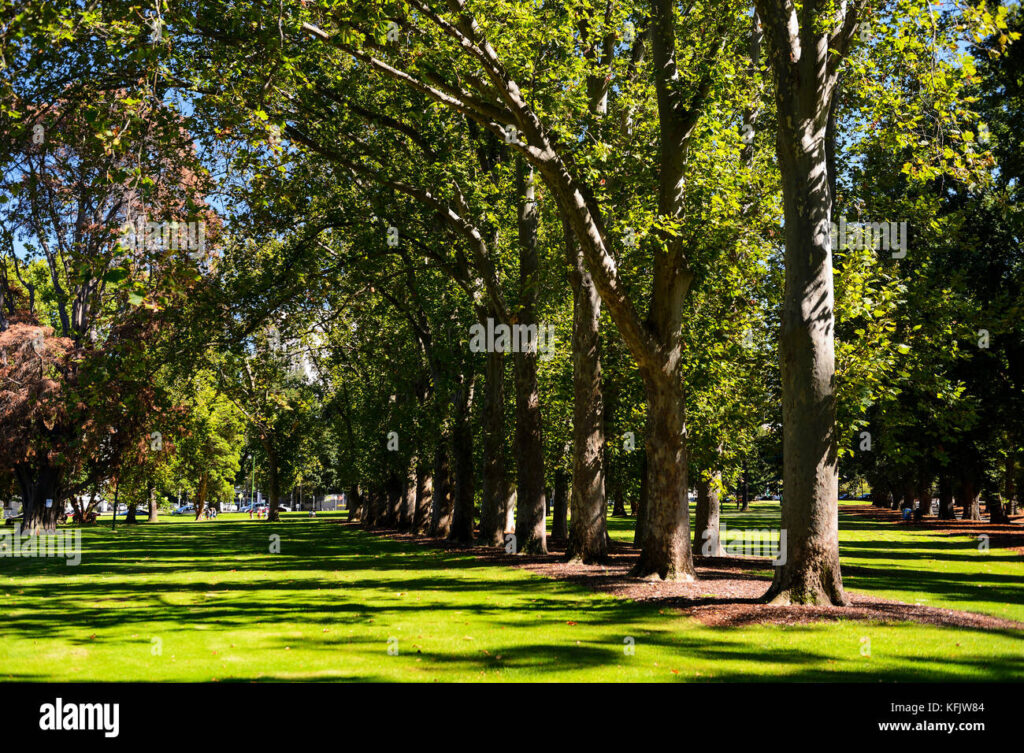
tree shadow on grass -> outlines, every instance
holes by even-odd
[[[154,626],[169,630],[264,627],[275,644],[287,640],[272,634],[277,625],[380,627],[431,613],[446,621],[461,613],[487,616],[490,625],[537,634],[565,622],[566,616],[615,629],[596,641],[487,645],[489,654],[423,651],[416,656],[427,664],[483,673],[503,665],[550,675],[623,663],[622,638],[634,634],[639,645],[659,646],[707,661],[775,662],[796,668],[788,679],[812,680],[835,679],[835,674],[818,666],[831,660],[827,654],[795,647],[767,652],[752,641],[715,640],[704,628],[697,634],[675,630],[656,633],[641,625],[658,619],[670,602],[643,604],[597,595],[577,584],[547,580],[534,592],[521,571],[509,570],[462,553],[438,551],[340,526],[227,522],[216,524],[176,524],[170,530],[156,526],[83,534],[83,564],[73,569],[56,560],[0,560],[0,575],[9,576],[0,588],[30,606],[18,606],[3,619],[4,637],[57,638],[75,645],[125,644],[115,631]],[[991,677],[1021,676],[1021,656],[951,657],[944,672],[938,659],[918,658],[914,670],[843,672],[842,679],[950,679],[959,667]],[[336,651],[342,645],[381,643],[378,638],[340,638],[334,634],[316,643],[317,650]],[[715,670],[715,679],[735,681],[766,678],[724,666]],[[268,536],[281,535],[281,555],[268,553]],[[293,671],[264,674],[252,679],[298,678]],[[873,587],[883,588],[890,584],[872,571]],[[723,601],[748,606],[757,600],[735,599]],[[474,597],[462,601],[443,598],[449,594]],[[830,626],[819,624],[806,629],[821,633]],[[209,579],[177,580],[201,574]],[[14,679],[28,679],[30,674],[13,674]],[[366,676],[339,679],[383,679]]]

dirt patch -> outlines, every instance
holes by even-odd
[[[792,625],[826,621],[858,620],[888,623],[907,621],[939,626],[987,630],[998,629],[1024,630],[1024,623],[965,611],[923,606],[847,592],[852,604],[846,607],[776,606],[759,603],[771,582],[772,570],[770,561],[762,558],[732,557],[712,558],[696,556],[698,580],[691,582],[648,581],[629,577],[628,573],[640,554],[638,548],[617,542],[613,543],[608,563],[604,565],[571,564],[564,561],[564,547],[549,540],[549,555],[510,555],[501,550],[481,546],[460,547],[440,539],[375,529],[376,535],[440,549],[467,553],[486,562],[520,568],[539,575],[583,585],[595,591],[641,602],[652,602],[695,618],[710,626],[740,626],[762,624]]]
[[[1024,557],[1024,514],[1009,517],[1011,524],[993,524],[986,521],[958,520],[940,520],[934,517],[927,517],[918,522],[910,521],[903,521],[900,511],[866,505],[840,507],[841,512],[866,518],[924,530],[934,530],[943,532],[947,536],[962,536],[976,539],[983,534],[989,537],[988,545],[992,548],[1007,548]]]

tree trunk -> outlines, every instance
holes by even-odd
[[[517,494],[516,543],[518,552],[546,554],[546,502],[544,485],[545,471],[543,444],[543,425],[537,378],[537,347],[530,353],[519,352],[513,355],[516,396],[515,444],[517,460]],[[536,200],[533,170],[520,159],[517,164],[517,182],[520,198],[518,222],[520,285],[521,292],[517,321],[519,325],[536,328],[535,300],[539,286],[539,261],[537,232],[539,216]]]
[[[1017,515],[1016,483],[1017,467],[1015,450],[1011,447],[1008,452],[1005,464],[1005,474],[1004,483],[1005,497],[1007,501],[1008,511],[1009,515]]]
[[[396,472],[392,471],[389,474],[386,486],[386,498],[385,515],[383,523],[384,527],[388,529],[397,529],[399,524],[400,512],[404,497],[404,482]]]
[[[61,488],[62,473],[58,467],[47,464],[35,469],[27,464],[17,464],[13,470],[21,492],[23,517],[20,529],[24,535],[35,535],[41,532],[48,533],[55,533],[60,512],[63,508]],[[47,499],[52,500],[50,508],[45,506]]]
[[[348,521],[357,523],[362,521],[364,513],[364,502],[358,484],[351,484],[346,500],[348,511]]]
[[[425,466],[421,466],[417,469],[416,486],[416,504],[413,525],[413,532],[418,535],[426,534],[429,530],[433,491],[433,477],[429,469]]]
[[[371,528],[385,527],[388,502],[387,486],[384,484],[379,484],[373,487],[368,500],[368,507],[365,522],[366,527]]]
[[[502,546],[504,541],[505,507],[508,495],[508,481],[506,474],[504,447],[504,355],[501,351],[487,352],[483,425],[484,443],[483,468],[483,490],[480,532],[481,543],[486,546]]]
[[[891,502],[889,494],[889,485],[885,480],[877,476],[873,476],[869,478],[871,500],[872,506],[889,509]]]
[[[932,492],[932,487],[931,480],[923,477],[919,481],[917,495],[919,502],[920,516],[926,516],[931,514]]]
[[[721,482],[721,472],[716,472],[711,480],[705,479],[703,473],[698,473],[696,484],[697,492],[694,533],[694,549],[704,556],[715,557],[724,556],[720,540],[720,519],[721,509],[719,495],[719,490]]]
[[[599,327],[601,303],[591,276],[586,268],[582,253],[573,238],[571,230],[566,222],[564,229],[566,247],[570,269],[569,276],[574,298],[572,345],[574,404],[573,413],[573,459],[571,505],[571,522],[566,552],[568,559],[588,564],[605,562],[608,558],[604,458],[604,411],[602,389]]]
[[[505,520],[504,533],[508,534],[514,532],[515,528],[515,517],[517,505],[517,491],[510,486],[505,504]]]
[[[628,517],[626,509],[621,477],[616,474],[617,476],[613,482],[612,487],[613,508],[612,517]]]
[[[154,483],[150,481],[147,485],[147,497],[149,514],[148,515],[148,522],[153,523],[158,522],[158,516],[159,508]]]
[[[944,475],[939,477],[939,508],[938,517],[942,520],[952,520],[956,519],[956,514],[954,505],[952,480],[948,476]]]
[[[744,461],[740,489],[742,495],[740,498],[740,510],[744,512],[748,511],[750,499],[749,494],[749,483],[747,466]]]
[[[432,499],[430,535],[436,537],[446,538],[451,529],[454,501],[453,482],[449,458],[447,437],[442,437],[438,444],[435,452],[434,469],[434,478],[436,486]]]
[[[199,520],[205,507],[208,488],[208,473],[201,473],[195,501],[195,520]]]
[[[777,98],[780,116],[777,150],[783,181],[785,236],[785,288],[780,343],[783,421],[783,477],[782,530],[787,532],[784,564],[776,568],[774,581],[765,598],[775,604],[797,603],[847,605],[840,570],[838,542],[838,473],[835,422],[834,299],[830,231],[831,211],[824,133],[830,104],[807,92],[816,81],[802,82],[785,67],[786,77],[777,75]]]
[[[268,470],[268,478],[269,506],[267,518],[267,522],[276,522],[280,520],[280,513],[279,509],[280,501],[280,486],[279,471],[276,452],[271,442],[264,440],[264,447],[267,454]]]
[[[647,452],[644,448],[641,463],[641,469],[639,498],[637,503],[636,522],[634,532],[634,546],[640,546],[643,532],[646,522],[649,494]]]
[[[552,502],[553,516],[551,539],[564,543],[568,537],[568,516],[569,502],[568,498],[569,478],[566,472],[560,468],[555,471],[555,483]]]
[[[990,517],[990,524],[1008,524],[1011,522],[1006,512],[999,494],[993,492],[987,499],[987,511]]]
[[[417,479],[417,463],[415,457],[410,461],[410,465],[406,480],[403,497],[401,504],[398,526],[399,530],[405,532],[413,530],[414,518],[416,513],[418,480]]]
[[[981,520],[980,503],[980,493],[974,478],[968,476],[961,479],[958,491],[959,495],[958,503],[963,507],[963,514],[962,518],[966,520]]]
[[[474,386],[474,375],[470,372],[457,390],[453,439],[455,470],[455,500],[448,540],[460,544],[472,544],[474,539],[475,497],[473,465],[473,433],[470,417],[472,406]]]
[[[631,574],[637,577],[689,581],[695,579],[690,537],[688,498],[687,461],[683,398],[680,379],[670,377],[662,380],[645,379],[649,410],[646,441],[648,490],[641,533],[641,556]]]

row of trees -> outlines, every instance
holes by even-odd
[[[142,316],[154,333],[131,342],[168,372],[146,382],[168,409],[119,402],[141,425],[116,429],[145,447],[150,436],[213,436],[211,425],[244,427],[273,501],[303,473],[345,488],[365,522],[498,545],[511,519],[520,551],[546,552],[548,491],[553,488],[554,530],[573,559],[599,563],[607,557],[606,511],[636,499],[637,577],[693,578],[693,543],[716,526],[721,493],[781,462],[788,555],[767,596],[779,602],[845,603],[838,559],[837,504],[840,462],[882,495],[939,483],[973,497],[996,484],[1013,499],[1022,437],[1011,409],[1021,397],[1019,211],[1013,102],[993,95],[1019,81],[1014,54],[1019,16],[998,5],[935,7],[923,2],[868,3],[700,2],[517,3],[283,2],[273,9],[184,1],[148,17],[131,3],[102,3],[94,10],[28,10],[6,32],[17,76],[4,92],[8,132],[22,136],[8,158],[10,185],[24,185],[27,161],[51,155],[54,145],[26,147],[35,124],[50,129],[65,100],[147,107],[151,144],[109,127],[102,154],[172,154],[174,166],[189,165],[188,201],[155,194],[149,215],[186,222],[206,212],[212,251],[200,260],[179,252],[183,283],[168,283],[166,258],[127,261],[111,234],[129,209],[112,207],[93,232],[106,233],[109,262],[96,273],[115,287],[104,310],[115,323]],[[14,304],[32,293],[22,278],[41,235],[28,204],[15,215],[3,282],[10,331],[39,325],[39,308]],[[556,338],[531,347],[473,346],[474,332],[546,333],[550,324]],[[847,221],[909,227],[878,244],[847,242]],[[241,453],[197,443],[194,457],[218,457],[218,479],[239,471]],[[55,443],[47,461],[72,477],[85,476],[85,461],[65,458]],[[33,428],[7,465],[41,457]],[[148,165],[131,165],[140,186],[161,186]],[[50,276],[55,291],[84,274],[69,267]],[[143,467],[124,451],[97,468]],[[69,72],[108,94],[77,92]],[[103,359],[92,352],[64,356],[69,364]],[[695,525],[691,528],[687,493],[699,493]],[[98,261],[104,255],[77,243],[74,253]],[[28,40],[42,36],[60,43],[41,51]],[[109,176],[112,186],[134,185],[123,171]],[[112,328],[94,343],[122,342]],[[63,391],[74,381],[61,374],[52,380]],[[24,346],[17,368],[33,368]]]

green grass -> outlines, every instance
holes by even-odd
[[[212,523],[162,516],[161,524],[84,529],[82,565],[70,568],[61,560],[0,558],[0,680],[116,681],[293,680],[459,681],[900,680],[1010,680],[1024,678],[1024,632],[957,630],[909,624],[885,625],[846,621],[789,627],[710,628],[669,608],[633,603],[465,556],[389,540],[337,524],[338,516],[292,514],[276,525],[227,514]],[[1020,618],[1024,611],[1024,564],[997,550],[981,556],[971,543],[843,516],[843,551],[847,586],[894,597]],[[778,507],[765,503],[746,514],[727,512],[728,526],[769,527]],[[626,537],[628,523],[613,521],[614,536]],[[280,554],[269,554],[271,534],[280,535]],[[398,656],[388,655],[388,639],[397,638]],[[626,638],[636,643],[633,656],[624,651]],[[861,653],[869,638],[870,657]]]
[[[861,502],[840,502],[840,550],[845,588],[913,604],[966,610],[1024,622],[1024,558],[1009,549],[980,550],[977,541],[962,535],[952,535],[940,530],[927,530],[911,525],[872,520],[843,510],[849,506],[866,504]],[[748,512],[738,512],[733,504],[723,508],[722,520],[728,529],[778,529],[780,524],[780,502],[754,501]],[[633,519],[609,518],[612,538],[629,542],[633,540]]]

